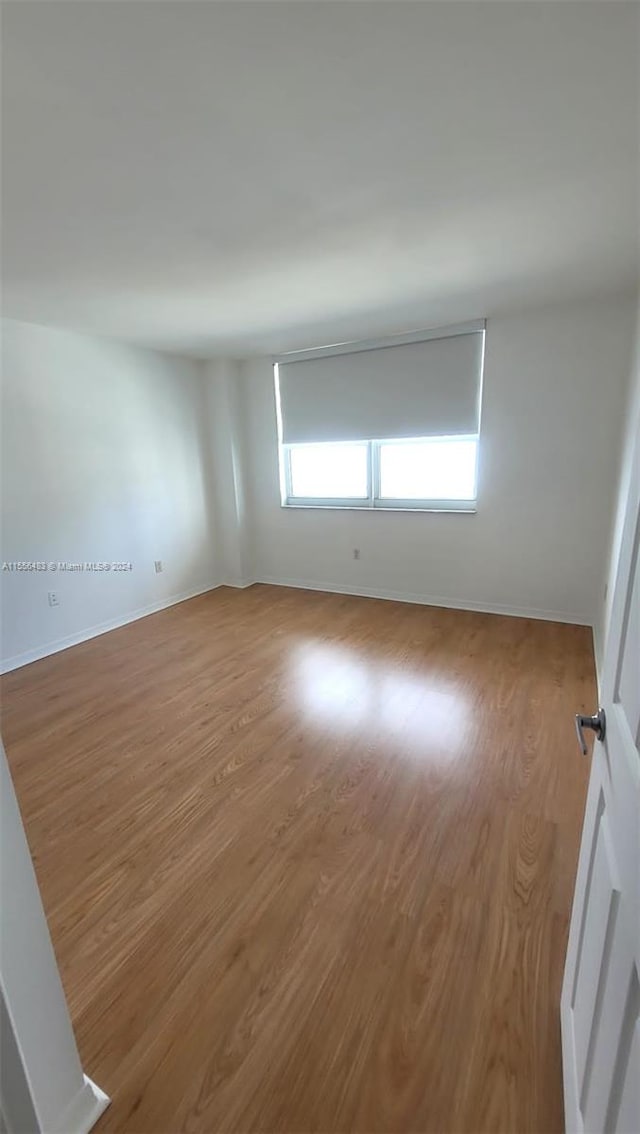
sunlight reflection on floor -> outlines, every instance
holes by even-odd
[[[444,760],[449,764],[465,755],[468,748],[468,734],[472,719],[471,703],[452,682],[449,690],[441,675],[431,677],[427,673],[409,670],[406,658],[399,660],[397,668],[387,662],[376,662],[345,646],[318,642],[305,642],[297,647],[292,656],[299,707],[306,722],[328,731],[346,736],[357,732],[361,740],[367,732],[372,744],[388,744],[391,751],[437,764]]]

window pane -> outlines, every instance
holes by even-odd
[[[366,499],[368,495],[368,443],[324,443],[294,446],[290,448],[291,491],[292,497],[328,499]]]
[[[476,469],[477,439],[432,438],[419,441],[397,442],[383,442],[380,446],[380,499],[415,500],[474,500],[476,493]]]

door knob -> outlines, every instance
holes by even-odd
[[[597,714],[591,716],[587,716],[579,714],[575,714],[575,726],[579,745],[583,754],[586,755],[588,750],[584,735],[583,729],[587,728],[594,731],[598,740],[603,741],[606,734],[606,717],[604,709],[600,708]]]

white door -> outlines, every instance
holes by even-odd
[[[636,444],[603,671],[601,695],[607,723],[603,742],[595,742],[571,921],[561,1003],[562,1040],[566,1125],[568,1132],[640,1134],[640,509],[640,436]]]

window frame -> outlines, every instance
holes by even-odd
[[[421,498],[381,498],[380,493],[381,470],[380,453],[382,445],[421,442],[436,438],[423,437],[409,438],[379,438],[367,440],[324,442],[304,442],[286,443],[279,441],[281,496],[281,508],[358,510],[363,511],[382,511],[459,513],[470,514],[477,512],[478,480],[478,468],[480,432],[474,434],[454,435],[447,439],[459,441],[475,441],[476,448],[475,496],[469,499]],[[367,481],[368,497],[351,498],[347,497],[300,497],[292,495],[291,450],[322,444],[333,445],[346,444],[367,446]]]
[[[280,443],[284,475],[284,494],[281,502],[283,507],[326,508],[351,508],[366,509],[371,507],[372,493],[372,466],[370,441],[362,440],[356,441],[318,442],[304,442],[288,444]],[[302,497],[293,495],[292,486],[291,450],[305,448],[324,444],[337,445],[355,445],[366,448],[367,490],[367,495],[363,497]]]

